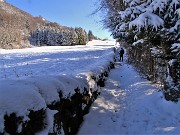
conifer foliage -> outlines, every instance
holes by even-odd
[[[177,100],[180,96],[180,0],[101,0],[99,9],[105,13],[103,20],[105,27],[109,29],[112,33],[113,37],[119,41],[124,41],[127,45],[127,50],[129,58],[129,62],[133,63],[150,79],[156,82],[160,82],[164,86],[165,90],[164,92],[166,99],[171,100]]]
[[[88,41],[96,40],[97,38],[97,36],[96,38],[91,30],[89,30],[88,33]]]

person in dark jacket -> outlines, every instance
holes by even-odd
[[[120,61],[124,62],[123,61],[124,49],[122,47],[119,53],[120,55]]]

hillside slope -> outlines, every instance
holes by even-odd
[[[64,26],[62,26],[56,23],[48,21],[41,17],[34,17],[31,15],[25,12],[6,2],[2,1],[0,1],[0,48],[7,49],[21,48],[30,47],[30,45],[40,46],[45,45],[67,45],[82,44],[86,44],[87,39],[87,35],[85,31],[81,28],[72,28]]]

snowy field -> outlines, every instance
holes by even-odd
[[[113,61],[115,41],[90,41],[87,45],[75,46],[62,46],[36,47],[32,48],[20,49],[8,50],[0,49],[0,133],[3,132],[4,126],[4,121],[3,119],[5,114],[10,114],[15,112],[17,116],[23,117],[23,121],[28,121],[29,110],[33,110],[36,111],[41,109],[45,109],[47,105],[60,100],[58,93],[61,91],[65,97],[70,95],[74,93],[74,89],[78,87],[82,90],[85,86],[90,87],[96,87],[94,82],[90,82],[89,78],[91,74],[97,75],[106,69],[110,62]],[[54,112],[47,109],[47,114],[52,117]],[[21,130],[21,126],[20,124],[18,130]]]
[[[85,72],[90,71],[98,70],[102,67],[103,67],[106,62],[112,60],[112,48],[114,47],[115,43],[114,41],[93,41],[88,43],[88,45],[84,46],[85,45],[77,46],[51,46],[30,48],[24,49],[20,49],[8,50],[0,49],[0,79],[16,78],[20,78],[30,76],[54,75],[68,74],[72,74],[74,75]]]

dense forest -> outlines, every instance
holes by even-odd
[[[103,17],[104,27],[108,29],[112,32],[113,37],[116,39],[127,48],[128,56],[128,61],[134,64],[139,69],[141,73],[144,73],[147,77],[149,79],[164,86],[164,94],[167,100],[172,100],[176,101],[180,96],[180,0],[101,0],[99,4],[100,5],[97,11],[103,12]]]
[[[47,46],[56,45],[54,46],[63,45],[85,45],[87,41],[94,39],[96,39],[91,30],[87,33],[83,28],[79,27],[73,28],[59,25],[59,24],[52,22],[49,21],[40,16],[38,17],[34,17],[31,15],[13,6],[2,0],[0,2],[0,48],[7,49],[30,47],[32,45],[36,46],[40,46],[49,45]]]

